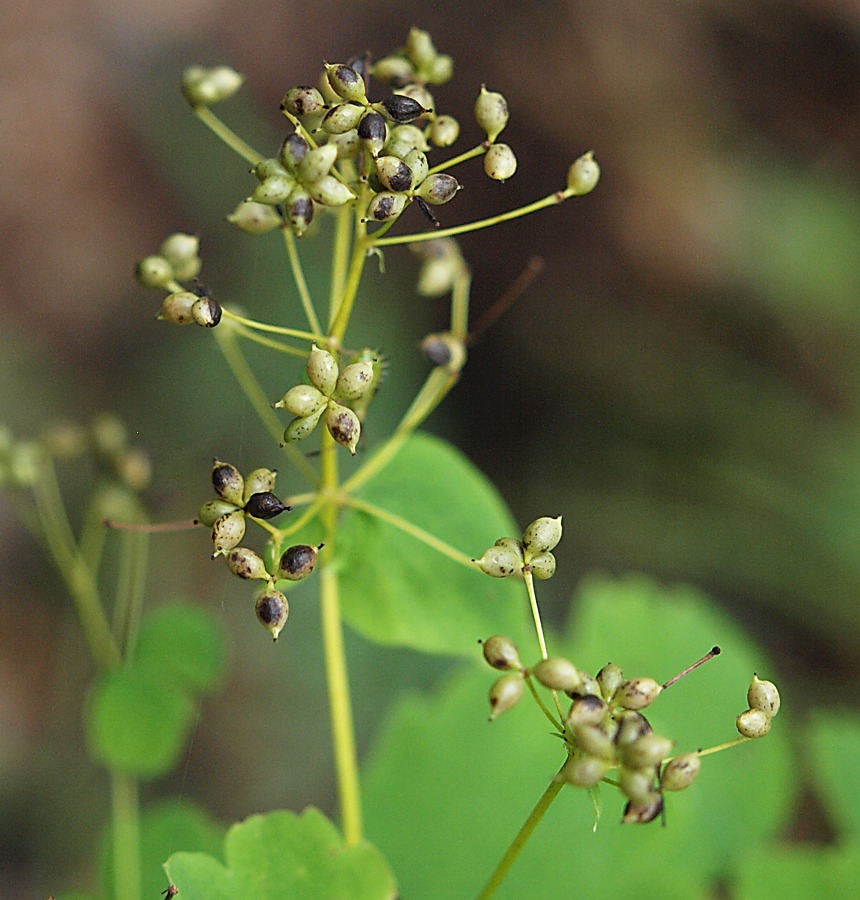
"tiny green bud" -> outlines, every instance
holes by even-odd
[[[341,98],[347,101],[355,101],[359,103],[367,103],[364,80],[352,67],[345,65],[325,65],[326,76],[329,84],[334,92]]]
[[[198,297],[191,307],[191,314],[195,323],[203,327],[214,327],[220,322],[222,315],[222,310],[220,305],[210,296],[206,295]]]
[[[207,527],[212,527],[217,519],[231,512],[237,511],[238,507],[234,504],[219,499],[206,502],[200,508],[197,515],[197,521],[201,524]]]
[[[348,365],[340,372],[336,384],[335,392],[342,400],[356,400],[363,396],[372,385],[374,376],[373,364],[369,361],[363,361]]]
[[[181,325],[189,324],[195,321],[192,312],[194,304],[200,299],[198,295],[187,291],[182,291],[169,294],[163,299],[160,311],[157,317],[158,320]]]
[[[238,469],[230,464],[215,460],[213,466],[211,475],[212,483],[217,494],[223,499],[238,506],[242,505],[243,499],[244,479]]]
[[[660,779],[660,784],[663,791],[677,791],[685,789],[691,784],[698,774],[701,764],[699,755],[695,753],[687,753],[674,758],[663,767]]]
[[[577,668],[567,659],[560,657],[550,657],[539,661],[536,665],[531,668],[531,674],[544,686],[552,690],[573,691],[580,685],[581,681]]]
[[[488,140],[492,143],[505,127],[509,119],[509,112],[506,100],[501,93],[487,91],[483,84],[475,105],[475,118],[478,125],[487,135]]]
[[[136,279],[141,286],[148,288],[166,288],[175,278],[175,274],[171,265],[167,259],[160,255],[152,255],[144,258],[138,262],[135,271]]]
[[[266,468],[258,468],[253,470],[245,477],[244,481],[243,498],[246,503],[251,496],[257,493],[274,491],[277,471]]]
[[[392,55],[378,60],[373,66],[371,72],[374,78],[383,83],[399,87],[403,86],[415,80],[415,69],[409,60],[401,56]]]
[[[223,554],[237,546],[241,541],[245,532],[245,517],[243,511],[237,509],[218,518],[213,525],[212,532],[212,539],[214,547],[213,559],[218,556]]]
[[[397,218],[403,211],[407,202],[406,194],[385,191],[374,195],[368,207],[368,219],[376,221],[386,221]]]
[[[489,720],[492,721],[505,712],[513,708],[519,701],[523,694],[524,684],[522,676],[517,673],[512,673],[501,676],[493,683],[489,690],[488,697],[491,710]]]
[[[327,402],[327,398],[314,385],[299,384],[288,390],[279,401],[273,404],[273,408],[281,408],[293,415],[301,417],[309,416],[315,413]]]
[[[675,743],[669,739],[652,732],[641,736],[629,744],[620,745],[620,756],[624,765],[634,769],[645,769],[656,765],[668,756]]]
[[[348,449],[354,457],[356,451],[356,447],[360,437],[361,423],[354,411],[330,399],[325,416],[326,426],[330,434],[335,441]]]
[[[523,534],[523,544],[525,548],[527,562],[531,555],[538,555],[553,550],[559,542],[562,536],[562,520],[560,516],[556,518],[542,517],[537,519],[528,525]]]
[[[304,439],[310,435],[315,429],[327,407],[326,405],[322,405],[316,412],[310,415],[301,417],[297,417],[291,421],[285,430],[284,435],[284,444],[293,443]]]
[[[182,79],[182,91],[187,101],[193,106],[207,106],[229,98],[238,91],[244,80],[240,74],[228,66],[221,66],[209,69],[198,66],[193,66],[185,70]]]
[[[311,348],[308,358],[306,369],[309,380],[319,390],[328,397],[334,392],[339,372],[338,364],[334,356],[329,351],[319,348],[315,342]]]
[[[297,86],[287,92],[281,102],[280,107],[282,111],[288,112],[297,117],[302,117],[322,113],[325,109],[325,101],[319,90],[312,86]]]
[[[232,213],[227,216],[226,220],[248,234],[255,235],[266,233],[282,225],[281,217],[274,208],[268,205],[246,200],[240,202]]]
[[[494,635],[482,642],[482,649],[484,658],[491,667],[500,670],[522,670],[522,665],[516,645],[510,638],[499,635]]]
[[[447,115],[440,115],[431,124],[429,131],[429,138],[433,145],[437,147],[443,148],[452,146],[458,139],[460,132],[459,122],[453,116]]]
[[[166,238],[159,249],[160,254],[167,259],[173,269],[175,278],[180,281],[186,281],[195,277],[199,274],[202,264],[199,255],[200,240],[197,236],[181,233],[175,233]]]
[[[589,151],[574,162],[570,167],[567,174],[567,188],[577,195],[583,195],[592,191],[596,186],[600,177],[600,167],[593,157],[593,153]]]
[[[324,116],[321,125],[324,131],[332,135],[343,134],[356,128],[366,112],[365,107],[352,103],[343,103],[331,108]]]
[[[605,665],[598,673],[596,677],[599,685],[601,694],[605,700],[609,701],[613,698],[615,693],[624,681],[623,672],[620,667],[610,662]]]
[[[307,578],[314,570],[318,554],[323,545],[315,547],[304,545],[298,545],[290,547],[281,555],[275,578],[297,581]]]
[[[638,710],[646,707],[652,703],[662,690],[661,685],[652,678],[645,677],[628,680],[619,687],[614,699],[620,706],[630,710]]]
[[[273,589],[269,589],[257,598],[255,606],[256,615],[261,624],[272,634],[274,640],[276,641],[288,618],[289,608],[287,597],[282,593]]]
[[[460,189],[460,185],[454,177],[444,173],[437,173],[428,176],[418,187],[416,193],[426,202],[432,205],[441,205],[450,201]]]
[[[502,143],[491,145],[484,157],[483,163],[485,173],[489,178],[502,182],[513,176],[517,167],[517,162],[515,154],[509,145]]]
[[[603,778],[610,767],[607,761],[593,756],[569,756],[556,778],[557,781],[563,781],[573,786],[582,787],[595,787]]]
[[[763,737],[770,731],[772,722],[772,717],[762,710],[754,708],[750,708],[737,717],[736,725],[737,729],[742,736],[753,739]]]
[[[424,74],[426,83],[437,85],[443,84],[449,81],[453,74],[453,60],[451,56],[446,54],[438,54],[424,69]]]
[[[244,509],[247,514],[255,518],[265,520],[274,518],[286,511],[290,511],[292,507],[286,505],[273,493],[269,491],[263,491],[252,494],[245,503]]]
[[[484,573],[492,577],[502,578],[510,576],[521,571],[522,561],[515,551],[507,547],[494,546],[487,549],[480,559],[473,560]]]
[[[317,182],[329,173],[337,157],[337,149],[334,145],[324,144],[312,150],[308,150],[298,163],[296,171],[301,182],[306,185]]]
[[[556,568],[556,559],[553,553],[548,551],[532,557],[528,564],[534,578],[541,580],[546,580],[550,578],[555,574]]]
[[[406,53],[416,68],[420,69],[430,64],[437,55],[437,51],[433,43],[432,38],[428,32],[413,26],[408,32],[406,40]]]
[[[256,579],[269,579],[263,560],[253,550],[243,547],[235,547],[226,554],[225,558],[230,571],[239,578],[251,580]]]
[[[780,708],[780,697],[777,687],[773,682],[760,680],[755,673],[747,694],[749,706],[753,709],[759,709],[771,717],[776,716]]]

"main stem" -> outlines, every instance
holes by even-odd
[[[113,879],[115,896],[124,900],[140,900],[141,873],[140,868],[140,840],[138,786],[136,779],[112,769],[111,776],[113,846]]]

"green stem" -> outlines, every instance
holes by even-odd
[[[336,503],[330,502],[323,507],[321,515],[325,528],[325,546],[320,554],[320,588],[323,644],[340,812],[344,838],[348,847],[362,841],[362,824],[357,755],[343,635],[338,577],[334,565],[338,507]],[[335,443],[328,432],[323,430],[321,442],[321,489],[331,497],[337,492],[339,478]]]
[[[228,146],[235,152],[253,166],[260,162],[265,157],[244,141],[206,106],[195,106],[193,111],[197,118]]]
[[[753,739],[744,736],[740,736],[734,739],[706,749],[697,750],[696,754],[700,757],[702,757],[723,751],[747,742]],[[675,757],[670,757],[665,761],[669,761]]]
[[[267,324],[246,318],[233,312],[226,308],[223,308],[223,316],[243,325],[250,329],[292,337],[307,341],[319,340],[320,336],[319,332],[311,332]]]
[[[369,243],[367,239],[364,226],[359,224],[356,231],[360,229],[361,234],[357,233],[348,272],[346,278],[343,295],[338,304],[336,311],[333,310],[329,330],[329,334],[336,344],[340,344],[346,332],[356,298],[366,259]]]
[[[407,244],[459,235],[486,228],[508,221],[513,220],[562,202],[577,193],[567,189],[550,194],[539,200],[525,206],[485,219],[443,229],[371,240],[372,246],[377,247]]]
[[[548,658],[547,648],[544,635],[540,613],[534,588],[534,580],[530,571],[524,571],[523,576],[530,603],[531,610],[542,658],[544,659]]]
[[[532,678],[528,674],[525,678],[526,684],[538,706],[557,731],[562,734],[564,733],[564,726],[555,717],[546,705],[535,687]]]
[[[116,900],[140,900],[141,894],[140,838],[138,784],[134,778],[111,769],[112,820],[113,838],[113,894]]]
[[[478,896],[478,900],[489,900],[499,888],[511,867],[516,860],[524,846],[563,786],[564,782],[554,780],[549,785],[523,825],[499,863],[486,885]]]
[[[294,233],[288,228],[282,228],[281,231],[287,252],[293,277],[308,324],[313,335],[321,337],[323,334],[307,284],[298,250]]]
[[[454,167],[466,161],[486,153],[490,145],[485,141],[471,149],[436,165],[428,170],[427,175],[438,173]]]
[[[124,531],[119,535],[120,551],[119,570],[114,608],[114,626],[125,656],[133,647],[144,604],[149,537],[145,531],[130,531]]]
[[[347,263],[352,233],[353,214],[350,205],[346,204],[337,211],[336,218],[334,241],[332,252],[332,267],[329,298],[329,319],[333,319],[340,300],[345,294],[344,276],[347,271]]]

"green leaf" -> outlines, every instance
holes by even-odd
[[[193,706],[185,694],[167,689],[160,683],[152,680],[133,668],[103,673],[96,681],[91,694],[86,717],[87,738],[92,755],[104,765],[138,777],[155,777],[165,773],[178,762],[193,718]]]
[[[171,882],[178,887],[183,900],[236,900],[240,897],[252,897],[256,900],[337,900],[348,897],[352,900],[392,900],[397,894],[395,880],[377,849],[365,842],[347,848],[335,826],[319,811],[309,808],[300,815],[285,811],[277,811],[251,817],[229,829],[225,843],[226,866],[207,854],[179,852],[170,857],[165,867]]]
[[[222,677],[225,663],[225,641],[222,628],[217,621],[208,611],[184,604],[171,604],[156,609],[142,621],[132,660],[133,667],[151,680],[161,682],[165,687],[200,692],[213,689]]]
[[[860,836],[860,810],[856,799],[860,796],[860,718],[854,713],[835,711],[818,712],[812,719],[808,732],[808,740],[810,755],[809,775],[815,780],[820,798],[834,826],[841,835]]]
[[[411,697],[396,708],[369,758],[364,781],[368,833],[394,865],[404,896],[413,899],[477,895],[564,760],[564,752],[547,722],[526,696],[517,707],[489,725],[486,695],[493,673],[469,670],[460,674],[434,697]],[[687,898],[706,895],[717,881],[728,876],[733,856],[777,833],[792,800],[787,729],[781,714],[767,738],[703,759],[701,774],[689,790],[667,797],[667,825],[619,826],[625,799],[608,784],[598,792],[602,815],[595,834],[593,805],[587,792],[564,787],[509,873],[497,897],[568,895],[602,898]],[[734,716],[745,707],[745,692],[753,670],[766,671],[763,656],[736,625],[695,592],[684,589],[664,590],[645,579],[590,580],[578,594],[567,640],[550,639],[550,649],[595,672],[610,659],[623,667],[627,675],[650,675],[664,681],[679,667],[719,642],[724,654],[664,693],[648,713],[655,731],[678,740],[679,752],[716,742],[735,738]]]
[[[474,656],[476,640],[501,632],[516,638],[521,637],[527,601],[522,581],[494,579],[450,559],[398,528],[362,512],[353,511],[346,516],[338,535],[343,562],[342,592],[344,617],[354,629],[375,642],[442,654]],[[437,438],[420,434],[412,436],[388,465],[359,492],[359,497],[422,528],[470,557],[477,557],[498,538],[520,533],[494,486],[453,446]]]
[[[855,842],[838,848],[796,845],[786,846],[744,856],[739,867],[738,878],[732,883],[734,900],[806,900],[810,898],[847,898],[857,895],[857,875],[860,870],[860,844]]]
[[[141,851],[141,882],[140,897],[145,898],[157,898],[167,885],[163,864],[169,855],[180,850],[219,854],[223,845],[225,827],[211,819],[205,811],[192,804],[176,800],[168,800],[154,805],[143,812],[140,819]],[[105,886],[106,896],[112,896],[113,877],[112,830],[108,829],[105,836],[102,854],[102,882]]]

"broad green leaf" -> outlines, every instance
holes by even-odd
[[[831,823],[841,835],[850,835],[856,838],[860,833],[860,809],[857,802],[860,795],[860,719],[856,714],[843,710],[817,713],[812,719],[808,732],[808,744],[810,755],[809,773],[818,787],[818,794],[829,816]]]
[[[173,604],[160,607],[147,616],[142,622],[136,643],[131,665],[151,680],[161,682],[165,687],[191,691],[206,691],[216,686],[223,673],[225,652],[224,647],[225,641],[221,626],[208,611],[188,605]]]
[[[140,897],[145,898],[157,898],[168,884],[163,865],[169,855],[178,851],[196,851],[214,854],[221,854],[226,827],[211,820],[206,812],[194,805],[182,801],[168,800],[147,809],[142,813],[140,821],[141,847],[141,878]],[[123,900],[113,894],[112,830],[107,830],[102,855],[102,881],[105,887],[105,895],[116,900]]]
[[[474,655],[477,640],[498,632],[520,636],[527,603],[523,582],[510,579],[494,579],[456,562],[394,526],[360,511],[348,512],[338,533],[342,558],[343,611],[347,622],[364,636],[379,643],[450,655]],[[468,556],[477,557],[498,538],[520,533],[495,488],[458,450],[440,439],[421,434],[412,436],[391,462],[358,493],[362,499],[413,523]]]
[[[240,897],[268,900],[391,900],[398,895],[394,879],[379,851],[366,842],[347,848],[340,833],[319,810],[308,808],[300,816],[283,810],[253,816],[229,828],[225,843],[225,864],[203,853],[176,853],[164,865],[169,878],[179,888],[181,900],[235,900]]]
[[[848,898],[857,896],[857,878],[860,871],[860,844],[855,842],[838,847],[805,845],[787,845],[744,856],[738,870],[738,878],[732,882],[732,897],[736,900],[807,900],[811,898]]]
[[[564,752],[546,720],[525,695],[519,706],[488,725],[486,692],[494,676],[489,670],[463,672],[433,697],[412,697],[396,707],[370,758],[364,783],[368,835],[384,852],[398,874],[404,898],[475,897],[564,760]],[[585,791],[563,788],[510,872],[497,897],[548,896],[553,893],[602,898],[687,898],[705,895],[730,869],[734,855],[776,834],[792,799],[786,725],[780,716],[768,737],[704,759],[701,774],[689,790],[667,797],[667,825],[619,826],[625,798],[605,784],[598,795],[603,814],[595,833],[593,804]],[[722,644],[724,654],[664,693],[655,703],[648,717],[657,732],[678,739],[680,751],[736,738],[734,716],[745,708],[745,691],[753,670],[766,671],[764,657],[733,623],[694,592],[680,589],[665,591],[643,578],[616,582],[591,580],[579,593],[567,640],[550,639],[550,649],[595,672],[610,659],[631,675],[652,675],[661,681],[714,644]]]
[[[132,668],[102,674],[96,682],[90,697],[86,718],[87,737],[92,756],[105,765],[138,777],[155,777],[165,773],[179,760],[192,720],[193,706],[184,693],[168,690],[161,683],[153,681]]]

